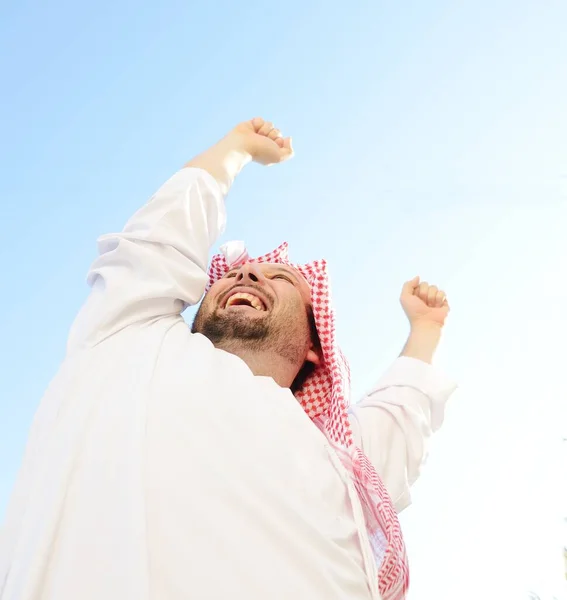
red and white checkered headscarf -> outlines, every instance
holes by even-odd
[[[210,265],[208,289],[231,269],[249,262],[282,264],[292,267],[301,273],[310,286],[313,313],[324,360],[307,379],[295,396],[311,419],[325,434],[350,474],[362,504],[371,545],[377,562],[379,591],[383,600],[402,600],[405,596],[409,581],[408,563],[400,526],[392,501],[381,480],[367,457],[353,442],[348,416],[350,385],[350,372],[348,364],[335,339],[335,314],[332,306],[326,262],[322,259],[305,265],[296,265],[289,262],[287,242],[270,253],[254,260],[249,257],[242,242],[231,242],[221,247],[222,254],[214,256]]]

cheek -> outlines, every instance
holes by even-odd
[[[225,280],[220,280],[211,286],[211,287],[201,302],[208,307],[212,307],[217,304],[218,301],[222,294],[231,287],[230,283]]]
[[[290,312],[293,311],[295,312],[301,310],[304,306],[304,302],[300,294],[297,290],[286,285],[286,287],[280,287],[280,289],[276,290],[277,296],[281,304],[287,308]]]
[[[290,293],[286,299],[286,315],[290,320],[290,325],[292,322],[295,326],[295,330],[310,335],[310,331],[309,320],[307,314],[307,308],[304,300],[298,292],[291,294]]]
[[[206,317],[210,315],[214,312],[215,308],[215,296],[209,292],[205,295],[200,304],[199,308],[199,312],[201,316]]]

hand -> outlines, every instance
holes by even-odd
[[[238,139],[240,145],[251,157],[254,161],[264,165],[271,165],[283,162],[293,156],[292,142],[290,137],[284,138],[279,129],[275,128],[272,123],[261,118],[256,118],[239,124],[228,136]]]
[[[426,282],[420,282],[420,277],[417,277],[405,283],[402,290],[400,301],[405,313],[409,320],[412,327],[421,324],[443,326],[450,309],[445,293],[434,285],[430,285]]]

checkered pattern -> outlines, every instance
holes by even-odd
[[[312,420],[324,433],[333,446],[342,462],[350,473],[364,510],[370,540],[378,566],[379,590],[383,600],[402,600],[405,596],[409,582],[408,563],[400,526],[393,504],[380,478],[367,457],[353,442],[348,416],[350,385],[350,372],[348,364],[335,340],[335,316],[332,304],[326,263],[323,259],[304,265],[296,265],[289,262],[287,243],[283,244],[270,253],[255,259],[250,259],[242,242],[232,242],[221,247],[222,254],[214,256],[210,265],[208,289],[231,269],[247,262],[284,264],[299,271],[310,285],[314,318],[322,346],[323,361],[307,380],[301,390],[296,393],[296,397]]]

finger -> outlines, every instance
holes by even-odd
[[[288,160],[292,158],[294,155],[293,151],[285,148],[282,148],[279,162],[283,162]]]
[[[264,125],[265,121],[264,119],[260,117],[256,117],[251,120],[251,123],[254,128],[255,132],[258,133],[262,127]]]
[[[271,132],[274,127],[272,122],[267,121],[262,125],[258,132],[261,135],[267,136]]]
[[[435,306],[438,307],[442,307],[446,301],[446,296],[444,291],[440,290],[439,290],[436,295],[435,302]]]
[[[277,137],[279,138],[274,139],[274,141],[279,147],[283,149],[284,147],[284,139],[281,137]]]
[[[282,138],[282,135],[280,130],[276,128],[275,128],[271,130],[268,135],[269,138],[275,141],[280,138]]]
[[[438,290],[439,289],[435,286],[433,285],[428,288],[427,294],[426,303],[431,307],[435,306],[436,298]]]
[[[421,277],[417,276],[410,280],[404,283],[402,290],[402,295],[404,295],[413,294],[415,289],[419,284],[420,278]]]
[[[283,139],[283,145],[282,149],[286,158],[292,157],[294,155],[294,151],[291,137],[288,137]]]
[[[421,300],[425,302],[427,299],[427,293],[429,288],[429,284],[426,282],[421,282],[417,288],[414,292],[414,295],[418,296]]]

